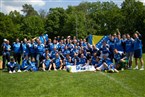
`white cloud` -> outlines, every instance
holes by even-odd
[[[20,12],[21,14],[22,12],[21,13],[22,8],[22,5],[27,4],[31,4],[33,6],[40,6],[41,7],[45,5],[45,1],[41,0],[0,0],[0,4],[1,2],[0,6],[1,12],[8,14],[11,10],[12,11],[16,10]]]

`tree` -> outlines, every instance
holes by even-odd
[[[23,8],[21,11],[27,16],[38,16],[38,14],[36,10],[32,7],[33,6],[29,4],[25,4],[22,6]]]

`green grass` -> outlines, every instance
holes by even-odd
[[[9,74],[5,72],[0,71],[0,97],[145,97],[145,71],[133,70],[125,70],[125,71],[118,73],[114,73],[92,72],[73,73],[69,73],[65,71],[61,71],[41,72],[42,71],[36,72],[25,72],[13,74]],[[144,58],[145,60],[145,56],[144,54]]]

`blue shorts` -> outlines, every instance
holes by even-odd
[[[134,58],[141,58],[142,56],[142,49],[137,49],[139,50],[135,50],[134,53]]]

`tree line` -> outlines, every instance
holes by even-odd
[[[70,6],[66,9],[58,7],[56,8],[50,8],[48,12],[42,9],[40,11],[36,11],[32,6],[33,5],[25,4],[22,6],[22,10],[23,14],[19,14],[21,13],[17,11],[12,11],[8,14],[3,14],[5,13],[0,12],[0,38],[1,40],[5,38],[11,40],[11,42],[15,41],[16,37],[20,39],[21,40],[24,38],[33,38],[42,34],[47,33],[51,39],[55,36],[64,36],[64,37],[69,35],[73,36],[77,36],[79,38],[84,38],[90,34],[97,35],[105,35],[112,34],[116,32],[116,28],[120,30],[121,34],[128,33],[132,35],[136,30],[139,31],[145,38],[144,30],[145,32],[145,7],[142,2],[141,2],[134,0],[126,0],[120,5],[122,6],[116,6],[118,5],[113,2],[82,2],[77,6]],[[0,41],[1,45],[2,41]],[[143,40],[145,41],[144,37]]]

